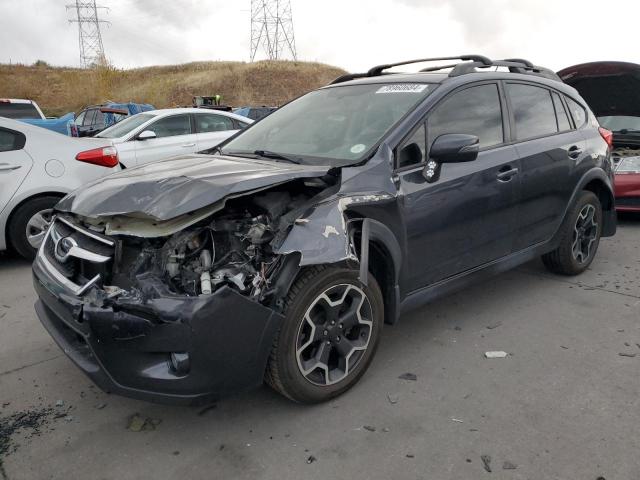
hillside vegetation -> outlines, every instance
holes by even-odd
[[[339,68],[317,63],[282,61],[263,61],[253,63],[233,62],[199,62],[180,65],[150,67],[127,70],[122,70],[111,67],[99,67],[92,69],[83,69],[49,66],[40,62],[33,66],[0,64],[0,98],[24,98],[36,100],[48,116],[56,116],[71,111],[77,111],[86,105],[101,103],[109,100],[125,102],[152,103],[157,109],[190,104],[193,95],[223,95],[223,103],[235,106],[248,105],[279,105],[305,92],[326,84],[345,72]]]

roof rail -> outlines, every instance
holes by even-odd
[[[460,60],[461,62],[424,68],[419,72],[435,72],[447,69],[452,69],[448,76],[453,77],[471,73],[475,73],[477,68],[501,67],[507,67],[511,73],[516,73],[534,75],[558,81],[562,80],[551,70],[544,67],[537,66],[528,60],[515,58],[502,60],[492,60],[484,56],[478,55],[463,55],[454,57],[439,57],[419,59],[375,66],[370,69],[365,73],[346,74],[339,77],[332,81],[330,85],[344,82],[360,78],[372,77],[389,74],[386,70],[394,67],[425,62],[451,60]]]

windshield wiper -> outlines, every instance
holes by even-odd
[[[256,150],[252,153],[260,157],[280,160],[284,160],[299,165],[301,162],[297,159],[287,155],[279,153],[266,150]]]

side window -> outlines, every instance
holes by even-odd
[[[191,133],[191,124],[189,115],[176,115],[164,118],[163,118],[152,124],[146,129],[151,130],[156,134],[157,138],[176,136],[190,134]]]
[[[76,117],[75,122],[75,124],[79,126],[82,125],[87,112],[88,111],[83,111]]]
[[[235,129],[233,121],[231,118],[220,115],[210,114],[201,114],[195,113],[196,125],[196,132],[201,133],[223,131],[231,130]]]
[[[586,122],[587,116],[586,111],[583,106],[571,99],[572,98],[565,97],[567,101],[571,115],[577,128],[582,127]]]
[[[443,134],[451,134],[455,133],[475,135],[479,137],[481,148],[497,145],[504,142],[503,132],[502,115],[498,87],[494,84],[488,84],[468,88],[452,95],[444,100],[429,116],[427,122],[428,144],[432,144],[435,139]]]
[[[93,124],[94,122],[95,114],[96,110],[92,109],[87,111],[85,117],[84,116],[83,126],[89,126]]]
[[[558,126],[559,131],[563,132],[571,129],[571,124],[564,106],[558,94],[553,91],[552,96],[557,118]]]
[[[418,129],[397,149],[398,155],[397,168],[402,168],[410,165],[422,163],[425,159],[426,145],[426,136],[425,125],[423,122]]]
[[[11,130],[5,129],[0,128],[0,152],[5,152],[19,150],[23,148],[26,140],[25,135],[19,132]]]
[[[513,110],[516,130],[516,137],[520,141],[541,136],[557,133],[558,129],[555,113],[550,91],[544,88],[531,85],[508,83],[507,88]]]
[[[94,124],[99,126],[103,126],[105,121],[104,118],[104,113],[102,112],[99,109],[95,111],[95,117],[93,123]]]

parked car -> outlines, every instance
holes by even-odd
[[[257,107],[245,106],[247,107],[240,107],[233,110],[233,112],[237,114],[251,119],[255,121],[259,120],[265,117],[270,114],[278,108],[265,106]]]
[[[10,246],[26,258],[33,258],[40,244],[51,219],[53,205],[69,192],[87,183],[120,169],[115,149],[106,145],[104,140],[82,139],[66,137],[44,129],[6,118],[0,118],[0,251]]]
[[[155,110],[134,115],[100,132],[95,138],[109,140],[118,151],[120,161],[126,168],[182,154],[192,153],[214,147],[243,128],[249,125],[252,121],[232,113],[194,108],[176,108]]]
[[[551,271],[566,275],[579,275],[594,261],[600,238],[616,231],[609,132],[601,128],[582,97],[550,71],[523,61],[493,61],[481,55],[423,60],[457,61],[449,73],[444,65],[413,74],[388,73],[388,69],[419,61],[376,66],[367,73],[342,76],[330,85],[296,99],[204,155],[188,155],[117,173],[67,195],[56,207],[57,216],[34,263],[37,315],[64,352],[101,387],[112,392],[149,400],[190,403],[208,400],[267,382],[286,397],[301,402],[320,402],[342,394],[359,380],[373,359],[384,323],[395,324],[401,313],[452,291],[540,256]]]
[[[74,123],[74,115],[72,112],[58,118],[47,118],[35,101],[23,99],[0,99],[0,117],[10,118],[41,127],[68,136],[79,136]]]
[[[618,211],[640,212],[640,65],[626,62],[592,62],[569,67],[557,73],[565,82],[577,89],[595,113],[601,125],[613,132],[613,159],[615,167],[615,187],[616,207]]]
[[[118,103],[111,102],[100,105],[86,107],[79,113],[75,120],[75,123],[80,137],[93,136],[110,126],[132,115],[143,112],[154,110],[153,105],[148,104],[126,103]]]

